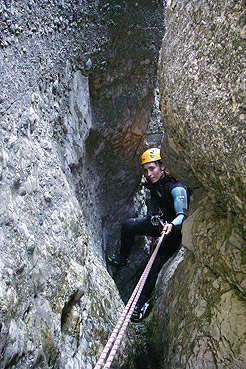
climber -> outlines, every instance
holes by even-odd
[[[129,219],[122,224],[121,231],[121,242],[120,253],[117,255],[107,255],[107,261],[117,268],[121,268],[126,264],[128,256],[134,242],[134,236],[137,235],[160,237],[163,232],[166,234],[150,272],[138,301],[132,315],[131,320],[137,322],[142,319],[142,315],[141,311],[143,306],[149,299],[156,282],[158,274],[162,267],[167,261],[178,249],[181,243],[181,229],[183,221],[186,219],[186,214],[188,207],[188,191],[186,187],[172,176],[162,162],[159,148],[153,148],[144,152],[141,157],[141,163],[143,174],[146,179],[144,186],[151,191],[151,205],[152,215],[148,216]]]

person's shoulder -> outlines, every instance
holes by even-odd
[[[172,185],[171,191],[175,188],[181,188],[185,189],[187,196],[188,202],[189,202],[191,194],[191,192],[189,188],[179,181],[175,181]]]
[[[170,193],[175,186],[176,181],[173,179],[169,177],[165,177],[160,181],[159,186],[159,188],[166,193]]]
[[[177,180],[173,182],[174,187],[185,187],[185,185],[181,182],[178,180]]]
[[[168,177],[164,177],[160,182],[159,184],[162,186],[166,187],[167,188],[171,188],[177,181],[172,178]]]
[[[187,188],[183,183],[178,180],[175,181],[171,183],[173,184],[170,185],[172,189],[176,188],[177,187],[181,187],[187,189]]]

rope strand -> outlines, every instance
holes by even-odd
[[[138,282],[131,296],[114,329],[96,365],[93,369],[101,369],[104,362],[111,347],[112,347],[110,352],[106,363],[102,369],[109,369],[111,365],[116,353],[127,327],[134,309],[139,298],[147,278],[156,256],[159,250],[161,244],[165,236],[165,233],[163,233],[159,240],[155,249]]]

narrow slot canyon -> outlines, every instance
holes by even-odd
[[[126,265],[118,270],[106,262],[106,255],[119,252],[121,224],[128,218],[147,215],[150,211],[150,194],[144,187],[140,159],[143,152],[150,147],[160,147],[164,164],[174,176],[188,187],[191,195],[188,216],[182,227],[182,245],[160,270],[147,315],[140,323],[129,323],[111,367],[126,369],[242,369],[246,366],[245,239],[245,41],[246,35],[244,1],[229,0],[225,2],[197,0],[139,1],[26,0],[20,1],[2,0],[0,4],[0,312],[0,368],[93,369],[150,257],[147,237],[136,237]]]

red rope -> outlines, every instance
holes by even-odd
[[[156,256],[159,250],[161,244],[165,236],[165,233],[163,233],[158,242],[156,247],[137,284],[130,298],[113,331],[94,369],[101,369],[102,366],[112,345],[113,346],[110,352],[106,363],[103,367],[103,369],[109,369],[115,356],[117,350],[122,339],[129,322],[134,309],[139,298],[147,278]]]

